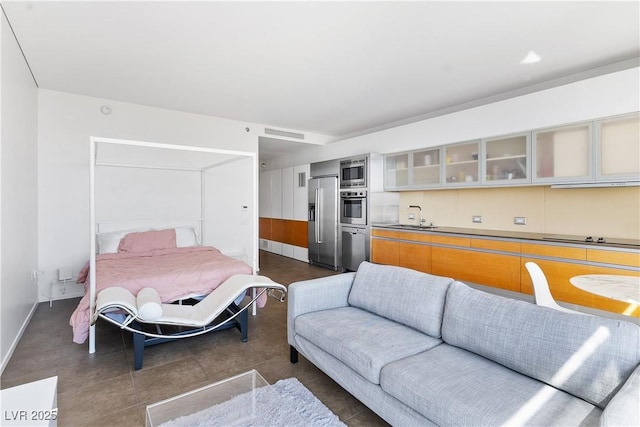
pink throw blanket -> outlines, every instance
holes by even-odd
[[[152,287],[157,290],[163,302],[171,302],[192,295],[205,295],[210,293],[225,280],[235,274],[252,274],[252,268],[242,261],[223,255],[219,250],[212,247],[186,247],[156,250],[147,252],[102,254],[96,257],[96,294],[106,287],[119,286],[129,289],[135,296],[144,287]],[[85,293],[71,317],[70,324],[73,328],[73,341],[80,344],[85,342],[88,336],[90,319],[88,279],[85,283]],[[266,303],[266,292],[258,301],[258,306],[263,307]],[[88,266],[80,274],[80,277],[88,275]]]

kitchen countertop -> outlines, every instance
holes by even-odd
[[[563,243],[592,248],[597,247],[620,248],[640,250],[640,240],[631,239],[611,238],[604,237],[605,243],[599,243],[597,241],[601,236],[593,236],[593,242],[589,242],[585,241],[586,237],[579,236],[522,232],[480,229],[439,226],[432,227],[428,226],[419,227],[415,225],[379,223],[371,225],[375,228],[382,228],[415,232],[443,234],[455,234],[477,236],[520,239],[544,242]]]

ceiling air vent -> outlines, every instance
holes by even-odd
[[[265,134],[281,136],[291,138],[300,139],[304,140],[305,137],[304,134],[298,133],[279,130],[275,129],[265,128]]]

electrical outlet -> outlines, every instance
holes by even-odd
[[[514,217],[514,224],[519,225],[526,225],[526,217]]]
[[[415,220],[415,218],[416,218],[414,213],[409,213],[408,215],[408,219],[411,220]]]
[[[472,222],[475,223],[482,223],[482,216],[478,215],[474,215],[473,217],[472,215]]]

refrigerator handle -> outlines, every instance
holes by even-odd
[[[321,234],[322,210],[321,202],[322,198],[322,188],[317,188],[315,191],[316,212],[315,231],[316,239],[316,243],[322,243]]]

